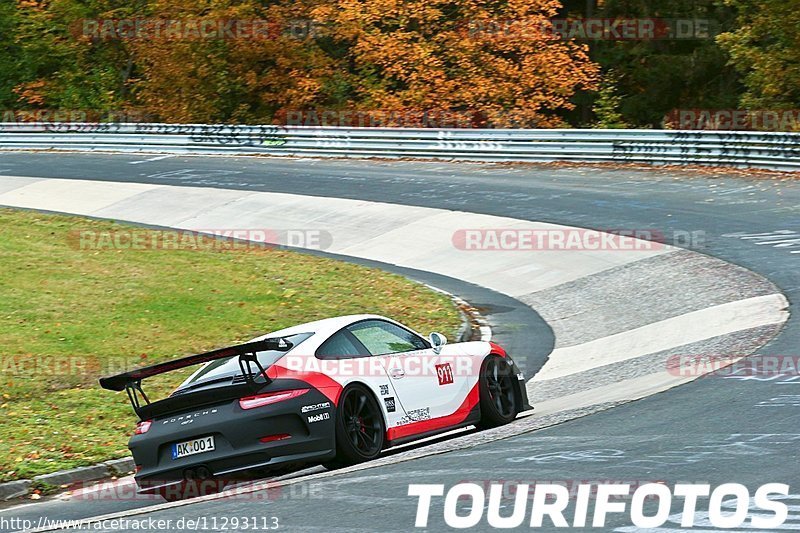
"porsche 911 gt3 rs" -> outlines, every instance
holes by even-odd
[[[154,492],[171,499],[182,497],[183,492],[167,490],[198,480],[252,477],[292,464],[319,463],[332,467],[374,459],[386,448],[466,426],[492,427],[511,422],[520,412],[530,409],[521,372],[509,355],[497,344],[486,342],[463,342],[448,345],[443,335],[434,332],[427,338],[396,321],[377,315],[353,315],[307,323],[265,335],[250,342],[176,360],[101,379],[101,386],[112,391],[125,391],[140,420],[128,444],[136,465],[136,480],[141,492]],[[164,373],[203,364],[165,399],[151,402],[142,389],[142,380]]]

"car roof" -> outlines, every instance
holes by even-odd
[[[312,355],[321,344],[336,332],[349,325],[363,320],[372,319],[382,320],[399,325],[405,328],[411,329],[401,323],[381,315],[369,314],[360,314],[356,315],[348,315],[324,319],[301,324],[279,330],[254,338],[250,342],[268,338],[285,337],[292,335],[306,333],[314,333],[313,337],[302,343],[299,347],[301,351],[300,355]],[[204,364],[194,373],[186,379],[179,389],[211,363]]]
[[[383,316],[371,314],[360,314],[356,315],[349,315],[324,319],[301,324],[268,333],[252,340],[260,340],[268,338],[283,337],[296,334],[305,333],[313,333],[320,339],[325,339],[343,328],[353,323],[368,319],[375,319],[384,320],[395,323],[396,321],[390,319]]]

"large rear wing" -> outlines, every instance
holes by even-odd
[[[293,345],[284,338],[271,338],[258,341],[232,346],[157,364],[108,377],[100,378],[99,382],[102,388],[114,391],[126,391],[130,401],[136,413],[141,415],[144,408],[151,403],[141,387],[142,380],[154,376],[180,369],[217,360],[238,356],[239,364],[247,384],[252,388],[256,388],[253,376],[262,376],[267,380],[266,372],[258,360],[256,353],[266,351],[289,351]],[[258,373],[254,372],[252,366],[256,367]]]

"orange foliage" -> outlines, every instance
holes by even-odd
[[[513,0],[499,4],[489,0],[288,0],[267,5],[257,0],[227,1],[203,0],[152,0],[150,16],[162,19],[268,21],[270,29],[268,38],[174,39],[164,37],[130,40],[128,46],[137,67],[134,94],[145,111],[174,122],[266,122],[289,111],[308,109],[343,109],[394,112],[405,115],[428,110],[476,113],[496,127],[560,125],[554,111],[571,108],[570,99],[579,88],[595,88],[599,68],[588,59],[586,46],[543,34],[537,29],[560,8],[559,0]],[[314,21],[318,34],[304,37],[288,31],[295,20]],[[514,21],[502,32],[481,30],[495,21]]]
[[[35,81],[20,85],[14,88],[14,93],[18,95],[20,102],[30,106],[39,106],[44,105],[46,98],[46,82],[42,80]]]
[[[549,18],[556,15],[561,3],[556,0],[518,0],[509,2],[498,10],[496,1],[468,0],[455,3],[448,0],[339,0],[314,10],[315,16],[336,28],[335,35],[349,44],[352,62],[358,67],[351,75],[358,94],[353,103],[359,107],[405,110],[434,109],[477,111],[496,126],[549,126],[559,123],[550,113],[559,108],[572,108],[569,99],[578,88],[594,88],[599,68],[589,60],[586,46],[548,36],[539,30]],[[491,31],[500,22],[501,31]]]
[[[266,122],[281,106],[306,105],[315,100],[324,80],[332,75],[329,59],[321,52],[307,47],[303,41],[281,33],[277,28],[286,27],[303,7],[299,4],[263,7],[259,1],[246,1],[232,5],[227,2],[201,2],[181,0],[159,0],[154,4],[153,17],[160,19],[181,19],[191,24],[201,20],[215,25],[225,21],[241,21],[244,29],[234,37],[185,39],[163,38],[132,40],[130,45],[141,79],[136,88],[137,99],[150,112],[167,121],[182,122]],[[269,23],[259,33],[247,24]]]

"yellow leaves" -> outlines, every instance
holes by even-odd
[[[41,10],[42,8],[40,0],[17,0],[17,5],[19,9],[28,9]]]

